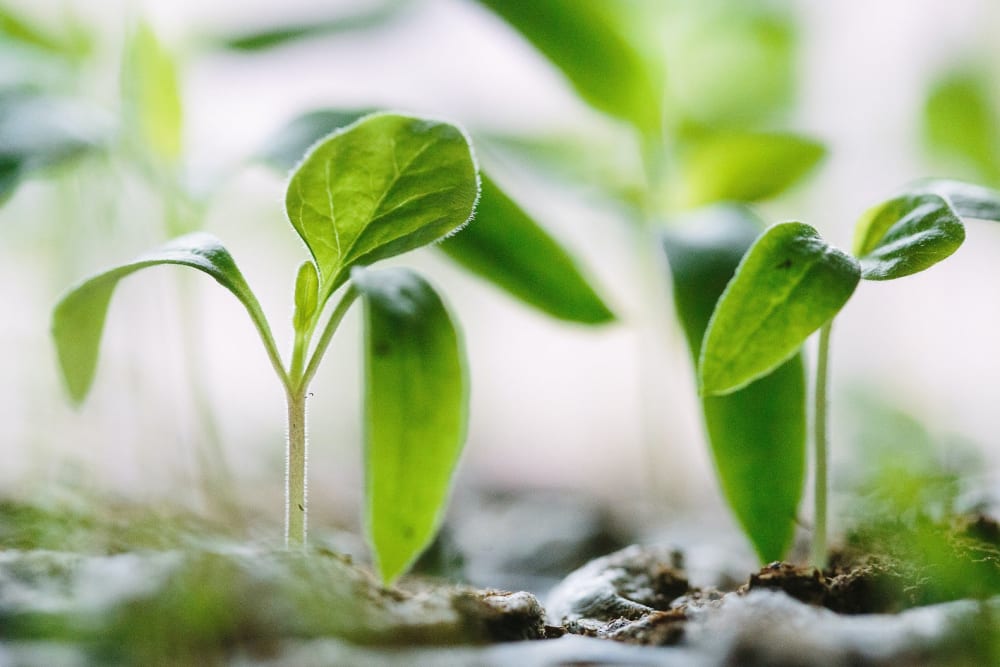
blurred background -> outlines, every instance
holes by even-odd
[[[618,319],[598,327],[560,321],[522,303],[430,249],[404,256],[439,286],[463,325],[472,376],[471,428],[457,486],[580,490],[615,502],[651,501],[660,513],[721,512],[722,504],[704,441],[690,358],[670,304],[668,272],[636,256],[635,193],[647,185],[640,150],[628,125],[585,101],[564,74],[500,17],[473,0],[214,1],[4,0],[0,7],[0,284],[0,494],[29,497],[74,490],[109,498],[172,503],[211,513],[219,488],[229,488],[241,504],[280,521],[284,472],[283,393],[242,306],[205,277],[165,267],[123,281],[111,305],[96,382],[86,404],[74,411],[61,387],[49,332],[50,312],[62,291],[88,274],[130,258],[181,232],[202,228],[222,238],[260,299],[279,341],[290,347],[291,296],[296,266],[307,254],[283,213],[285,172],[265,163],[290,121],[312,110],[388,108],[446,118],[469,128],[483,163],[530,215],[561,242]],[[836,244],[848,248],[857,217],[917,177],[950,176],[1000,186],[1000,43],[1000,6],[991,0],[840,2],[607,2],[622,38],[662,68],[668,145],[684,146],[707,127],[794,133],[825,145],[825,157],[785,189],[748,198],[765,223],[801,219]],[[858,434],[879,409],[912,415],[931,436],[928,457],[964,456],[985,486],[1000,462],[1000,354],[995,353],[1000,306],[1000,227],[976,221],[954,259],[900,282],[862,284],[834,329],[832,445],[836,462],[835,492],[875,457]],[[353,312],[341,328],[311,391],[310,483],[313,521],[355,525],[361,489],[359,323]],[[657,223],[733,193],[697,194],[680,150],[658,204]]]

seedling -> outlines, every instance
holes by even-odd
[[[306,399],[311,382],[344,315],[359,296],[364,303],[365,405],[365,525],[381,578],[391,582],[409,566],[436,532],[465,437],[468,397],[464,353],[456,327],[440,297],[424,279],[404,267],[370,271],[368,264],[435,242],[461,229],[471,218],[479,191],[477,168],[465,133],[451,124],[387,113],[370,115],[316,143],[291,175],[286,196],[287,216],[312,256],[300,266],[295,279],[292,352],[287,365],[282,359],[260,305],[225,246],[206,232],[183,236],[150,253],[83,281],[62,298],[54,310],[53,329],[61,370],[73,402],[83,402],[94,379],[101,335],[110,298],[119,280],[143,268],[168,264],[186,266],[206,273],[231,292],[245,306],[285,392],[288,418],[285,535],[288,546],[305,546],[307,535],[306,452]]]
[[[699,388],[704,397],[727,396],[770,374],[797,354],[809,335],[820,330],[815,375],[813,426],[815,503],[811,560],[819,568],[826,563],[827,489],[827,391],[832,320],[850,299],[861,279],[879,281],[897,279],[926,269],[954,253],[965,239],[963,216],[1000,221],[1000,193],[955,181],[934,180],[920,183],[903,194],[866,211],[856,228],[852,255],[829,245],[814,228],[799,222],[785,222],[770,227],[749,248],[715,307],[702,342],[699,363]],[[756,493],[768,494],[764,487]],[[754,446],[767,447],[767,441]]]

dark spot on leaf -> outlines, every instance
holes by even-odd
[[[787,269],[791,267],[793,263],[791,259],[786,258],[786,259],[779,264],[778,264],[776,268],[781,269]]]
[[[387,341],[383,340],[375,341],[374,348],[374,352],[376,356],[382,357],[386,356],[390,353],[391,349],[390,345]]]
[[[401,531],[404,538],[408,539],[412,539],[414,535],[414,528],[409,525],[403,527]]]

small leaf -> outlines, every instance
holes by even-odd
[[[646,135],[659,136],[662,117],[663,84],[660,78],[643,56],[630,43],[614,20],[614,10],[600,0],[546,0],[542,2],[511,2],[507,0],[478,0],[517,30],[556,66],[569,80],[580,96],[594,108],[631,123]]]
[[[951,255],[963,243],[965,236],[964,225],[946,200],[934,194],[902,195],[874,207],[864,214],[858,224],[855,235],[855,254],[859,257],[863,278],[870,280],[889,280],[913,274],[926,269]]]
[[[1000,221],[1000,191],[985,187],[956,180],[940,179],[927,179],[916,184],[910,190],[914,192],[928,192],[939,195],[948,201],[956,212],[963,218],[973,218],[994,221]]]
[[[195,233],[174,240],[154,251],[143,255],[130,262],[85,280],[63,296],[54,309],[52,327],[61,370],[72,400],[78,404],[84,400],[94,379],[100,343],[108,307],[114,290],[120,280],[141,269],[167,264],[188,266],[208,274],[237,297],[246,308],[259,329],[270,338],[270,332],[259,305],[231,256],[218,239],[206,233]]]
[[[708,326],[699,360],[699,385],[702,396],[725,395],[769,373],[796,353],[808,336],[832,319],[846,303],[854,291],[860,278],[860,267],[855,259],[826,243],[812,227],[798,222],[788,222],[772,226],[750,248],[719,301]]]
[[[479,191],[476,167],[468,141],[462,130],[446,123],[391,114],[375,114],[342,129],[314,147],[291,177],[285,203],[291,223],[307,245],[321,274],[321,305],[336,288],[346,280],[351,266],[369,264],[434,242],[458,230],[470,220]]]
[[[356,268],[350,276],[364,299],[365,323],[366,526],[380,576],[388,584],[406,570],[433,538],[441,522],[455,470],[466,438],[468,395],[464,351],[458,333],[444,304],[427,282],[408,269],[397,268],[375,271]]]
[[[294,305],[293,324],[296,331],[305,332],[318,308],[318,291],[319,279],[314,264],[310,261],[305,261],[299,268],[296,279],[294,297]]]
[[[728,395],[702,398],[702,406],[712,455],[725,497],[763,563],[784,558],[794,535],[796,513],[804,487],[806,436],[806,389],[803,363],[800,353],[784,363],[773,372]],[[675,306],[695,363],[712,311],[743,256],[764,224],[745,207],[717,206],[685,216],[683,223],[664,232],[663,242],[671,271]]]
[[[345,127],[373,113],[373,109],[352,110],[348,109],[320,109],[305,113],[291,120],[272,135],[258,154],[258,158],[267,164],[280,170],[290,170],[296,166],[315,143],[338,129]]]
[[[690,148],[683,160],[682,178],[678,197],[682,206],[697,206],[718,201],[754,202],[778,195],[801,179],[816,166],[825,154],[824,146],[810,139],[791,134],[733,132],[710,134]]]
[[[123,58],[122,79],[123,108],[127,123],[144,149],[169,164],[177,161],[182,151],[182,110],[177,68],[172,56],[159,41],[150,27],[143,23],[130,35]]]
[[[992,81],[985,73],[971,69],[952,72],[935,82],[928,95],[924,111],[924,134],[927,145],[931,152],[942,158],[961,163],[973,170],[975,175],[990,182],[1000,181],[1000,120],[1000,111],[990,93]]]
[[[439,248],[470,271],[487,279],[523,301],[554,317],[587,324],[598,324],[612,321],[615,317],[586,279],[571,256],[492,181],[483,173],[482,180],[482,195],[477,207],[476,221],[461,233],[445,240]]]

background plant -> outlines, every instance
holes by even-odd
[[[54,311],[53,328],[61,367],[72,399],[83,401],[93,381],[104,320],[113,291],[121,279],[141,269],[164,264],[188,266],[208,274],[239,299],[250,316],[286,393],[288,420],[286,491],[286,544],[306,544],[306,402],[309,385],[345,312],[360,295],[366,306],[366,515],[368,532],[382,578],[390,582],[410,564],[434,535],[465,435],[467,397],[464,364],[457,332],[443,303],[426,281],[407,269],[366,270],[365,265],[435,241],[459,229],[470,219],[479,191],[475,164],[465,136],[451,124],[387,114],[366,117],[316,145],[291,177],[286,202],[288,216],[313,258],[300,266],[295,282],[294,342],[290,360],[284,364],[260,305],[227,250],[213,237],[202,232],[180,237],[158,250],[82,282],[62,299]],[[321,318],[332,296],[343,286],[342,295],[324,323]]]

